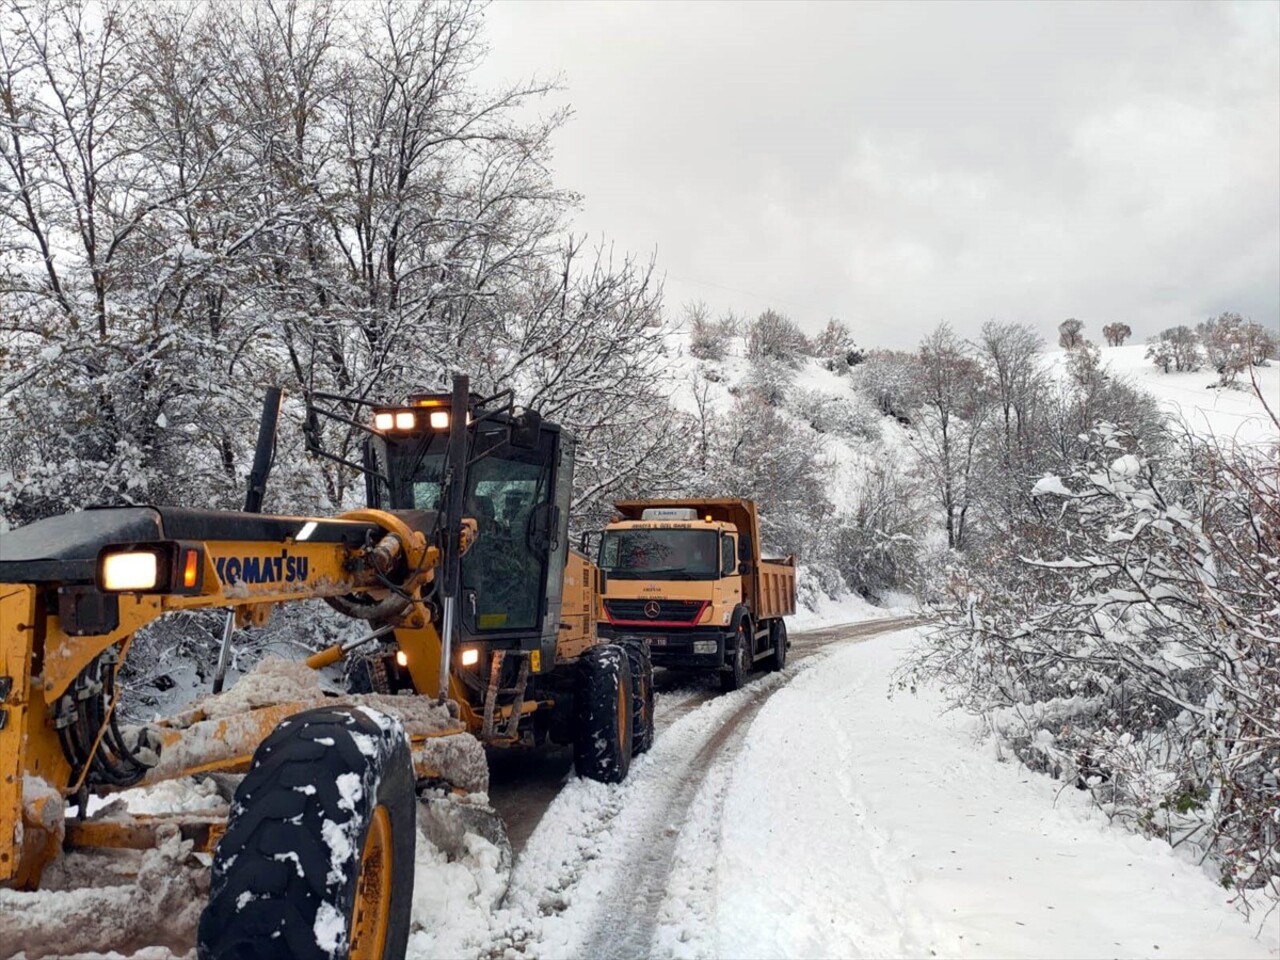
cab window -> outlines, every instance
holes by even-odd
[[[721,565],[721,572],[722,576],[729,576],[736,573],[736,553],[733,536],[725,535],[722,538]]]

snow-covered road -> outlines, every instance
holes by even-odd
[[[660,706],[666,723],[652,752],[637,762],[627,783],[613,787],[570,778],[547,807],[516,862],[507,898],[497,911],[461,910],[455,897],[447,913],[419,917],[425,928],[411,942],[411,956],[636,957],[1280,957],[1280,918],[1246,924],[1220,888],[1190,859],[1110,825],[1077,791],[998,757],[993,745],[977,741],[971,720],[942,713],[933,694],[888,696],[891,670],[912,633],[877,636],[861,644],[873,630],[863,626],[811,635],[822,651],[794,660],[783,675],[763,675],[737,694],[704,698],[678,688]]]

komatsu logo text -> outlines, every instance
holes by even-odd
[[[251,556],[216,558],[215,564],[218,577],[224,583],[240,583],[253,584],[306,581],[310,559],[303,556],[289,556],[288,551],[283,551],[279,556]]]

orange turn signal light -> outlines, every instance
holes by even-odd
[[[200,559],[198,551],[193,549],[186,549],[183,570],[183,584],[184,588],[191,589],[197,587],[198,581]]]

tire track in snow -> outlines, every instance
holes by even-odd
[[[721,723],[677,772],[674,784],[662,803],[641,821],[638,839],[648,838],[635,871],[620,873],[600,905],[601,920],[586,943],[582,955],[590,957],[647,957],[658,925],[659,909],[665,897],[681,831],[674,825],[683,822],[710,769],[735,733],[744,732],[769,697],[782,683],[767,684],[758,682],[746,688],[753,695]]]
[[[854,642],[915,624],[915,618],[897,618],[824,629],[793,636],[792,661],[784,672],[755,677],[743,690],[721,696],[711,690],[677,690],[658,715],[660,733],[652,751],[634,762],[630,778],[616,787],[571,779],[552,803],[515,867],[506,908],[509,924],[498,945],[531,955],[635,957],[649,956],[690,809],[712,770],[730,763],[737,743],[768,698],[802,671],[814,666],[809,660],[832,644]]]

